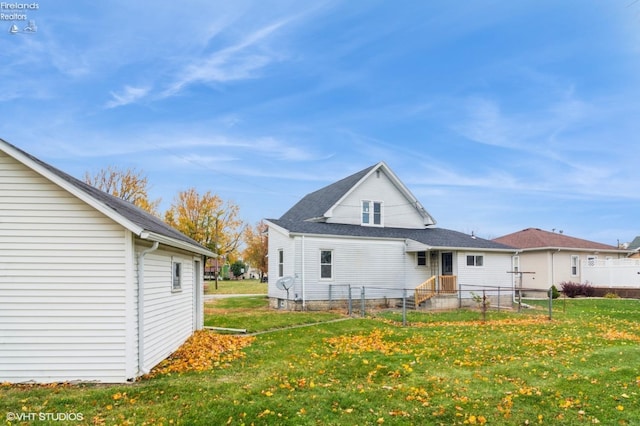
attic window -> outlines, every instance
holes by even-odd
[[[382,226],[382,202],[376,201],[362,200],[362,225],[367,225]]]

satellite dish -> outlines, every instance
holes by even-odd
[[[276,287],[281,290],[286,290],[288,294],[288,290],[294,285],[294,277],[290,276],[284,276],[286,277],[279,278],[276,282]]]

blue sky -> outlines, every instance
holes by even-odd
[[[378,162],[385,161],[443,227],[492,238],[530,227],[563,230],[565,234],[611,244],[628,241],[640,234],[640,191],[638,185],[640,148],[640,4],[637,0],[425,1],[221,1],[87,2],[42,0],[36,10],[23,10],[26,20],[1,20],[0,115],[0,137],[77,177],[113,165],[141,170],[149,177],[152,198],[162,198],[161,210],[167,209],[177,192],[193,186],[239,204],[242,218],[253,225],[263,218],[277,218],[306,194]],[[22,32],[30,19],[38,31]],[[13,23],[21,31],[10,35]]]

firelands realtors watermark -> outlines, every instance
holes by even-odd
[[[30,3],[8,2],[0,2],[0,22],[6,22],[9,24],[8,31],[11,34],[25,33],[30,34],[37,32],[37,27],[35,19],[32,18],[32,13],[40,9],[39,3],[35,2]]]
[[[69,413],[40,412],[6,412],[6,420],[9,422],[17,422],[40,421],[63,421],[68,422],[79,421],[83,421],[84,417],[83,413],[67,412]]]

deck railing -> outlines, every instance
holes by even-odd
[[[440,287],[439,292],[445,294],[457,294],[457,275],[442,275],[439,277],[440,283]]]

